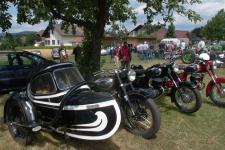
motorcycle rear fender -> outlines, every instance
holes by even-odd
[[[214,84],[213,80],[211,80],[208,84],[206,88],[206,96],[208,97],[209,96],[211,91]],[[216,78],[216,82],[219,83],[225,83],[225,78],[223,77],[218,77],[220,78]]]
[[[24,98],[23,98],[18,94],[20,93],[14,93],[12,94],[11,94],[9,98],[8,98],[4,107],[4,123],[6,123],[6,111],[9,106],[10,108],[10,104],[15,103],[19,106],[25,115],[26,115],[27,123],[28,124],[24,125],[30,128],[34,128],[33,127],[37,126],[36,117],[36,112],[34,107],[31,102],[30,102]]]

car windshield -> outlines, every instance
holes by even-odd
[[[58,86],[60,90],[64,90],[68,89],[72,87],[78,83],[84,81],[84,80],[79,71],[76,67],[69,67],[71,68],[67,68],[59,69],[54,71],[54,75],[56,80],[57,86]]]

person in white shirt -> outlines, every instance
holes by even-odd
[[[183,40],[180,45],[181,50],[184,51],[186,48],[186,44]]]
[[[201,50],[205,48],[205,42],[206,41],[203,40],[199,41],[198,45],[198,49]]]

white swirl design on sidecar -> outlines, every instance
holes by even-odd
[[[113,106],[116,114],[116,117],[115,124],[112,130],[107,133],[97,136],[99,135],[81,135],[68,132],[65,134],[71,137],[82,139],[89,140],[103,140],[108,138],[112,136],[118,129],[120,125],[121,121],[121,114],[120,109],[116,101],[114,100],[110,100],[112,101],[103,102],[99,103],[95,103],[94,105],[97,106],[98,104],[98,108],[101,108],[109,106]],[[86,110],[89,108],[87,107],[93,106],[93,104],[91,104],[87,105],[71,106],[66,106],[65,105],[64,110]],[[64,132],[59,130],[56,130],[56,132],[63,134],[64,134]],[[108,123],[107,124],[108,126]]]
[[[83,124],[74,125],[72,126],[83,127],[91,127],[89,128],[77,128],[75,129],[76,128],[72,129],[70,127],[70,130],[85,131],[89,131],[96,132],[103,131],[106,127],[108,123],[108,119],[106,115],[104,115],[106,114],[100,111],[96,112],[95,114],[97,117],[96,121],[92,122],[93,123]]]

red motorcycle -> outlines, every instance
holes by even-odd
[[[181,80],[186,81],[190,74],[190,81],[197,85],[198,85],[199,89],[203,89],[205,86],[203,80],[206,73],[210,76],[212,80],[209,82],[206,88],[206,97],[210,97],[210,98],[216,105],[225,107],[225,77],[217,77],[214,70],[223,63],[223,62],[216,60],[210,60],[210,58],[208,54],[206,53],[204,53],[199,56],[199,60],[194,64],[187,66],[188,67],[181,66],[178,68],[184,70],[184,72],[180,73],[179,76]]]

